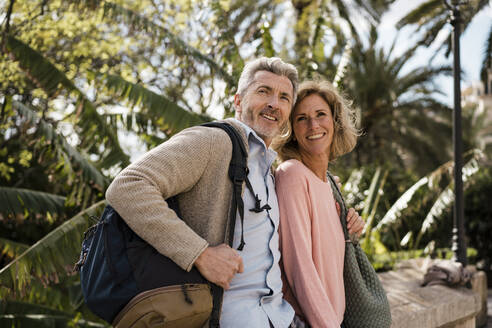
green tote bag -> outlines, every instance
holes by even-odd
[[[344,269],[343,273],[345,290],[346,306],[342,327],[347,328],[389,328],[391,325],[391,317],[390,308],[386,294],[375,271],[364,252],[357,241],[350,238],[346,224],[347,209],[340,191],[330,173],[327,174],[331,184],[336,202],[339,203],[341,211],[340,219],[346,240],[345,247]]]

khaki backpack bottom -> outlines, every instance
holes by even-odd
[[[205,284],[184,284],[180,285],[162,287],[144,292],[134,297],[116,317],[113,323],[114,328],[202,328],[208,320],[212,310],[212,293],[209,285]]]

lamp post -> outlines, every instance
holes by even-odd
[[[462,263],[465,267],[467,264],[465,237],[463,195],[462,169],[463,165],[462,154],[462,135],[461,112],[461,88],[460,84],[461,80],[460,55],[460,12],[459,8],[460,4],[459,0],[445,0],[443,1],[450,12],[450,22],[453,27],[453,39],[452,39],[454,63],[453,67],[454,89],[453,136],[454,160],[454,175],[455,197],[453,217],[453,227],[452,250],[454,254],[453,259]]]

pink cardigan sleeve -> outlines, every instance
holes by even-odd
[[[278,170],[276,176],[276,189],[280,212],[280,232],[282,259],[284,265],[285,275],[295,297],[302,311],[304,316],[312,327],[339,328],[336,315],[334,309],[319,277],[318,271],[313,262],[311,232],[312,206],[309,194],[309,182],[304,172],[297,166],[289,166],[287,170]]]

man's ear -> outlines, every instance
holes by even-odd
[[[241,102],[242,100],[240,95],[239,94],[235,94],[234,99],[234,103],[235,111],[238,113],[242,112],[241,111]]]

